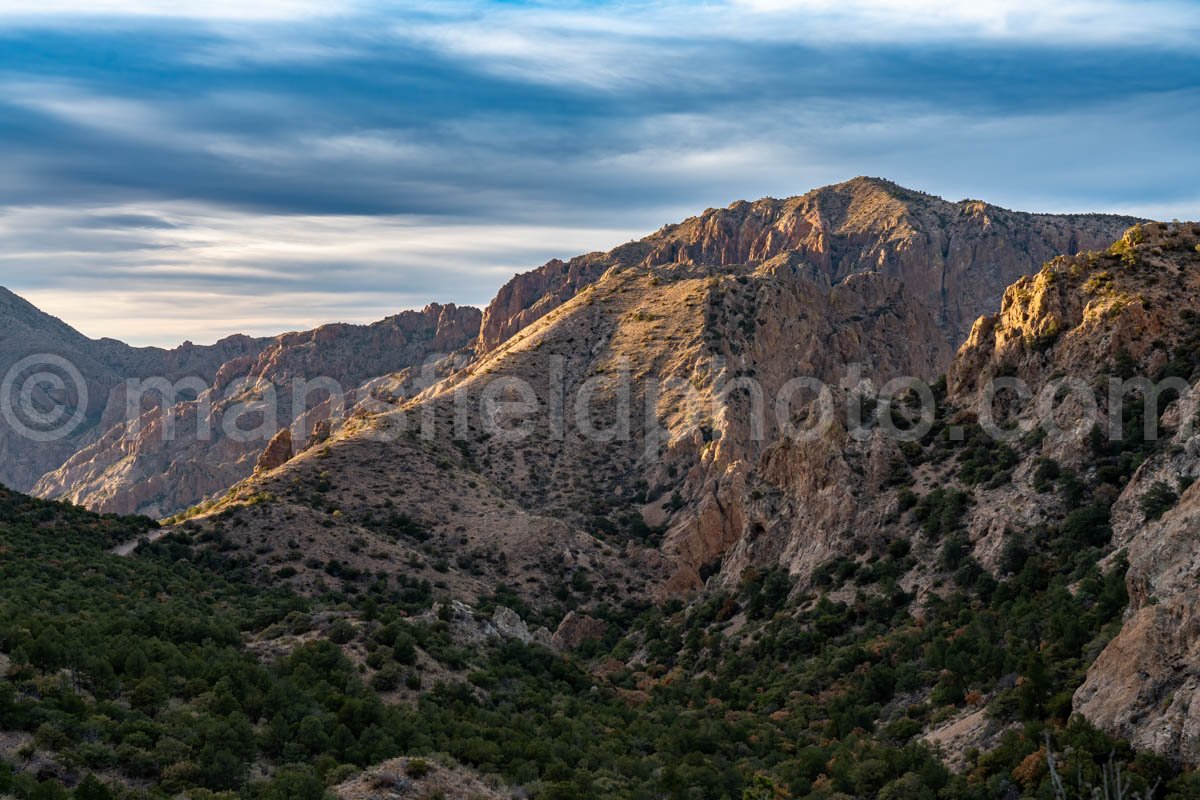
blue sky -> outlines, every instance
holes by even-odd
[[[974,197],[1029,211],[1108,210],[1165,218],[1200,218],[1200,4],[1082,0],[957,3],[934,0],[715,0],[708,2],[310,2],[306,0],[0,0],[0,282],[92,335],[168,345],[188,338],[202,343],[234,331],[265,334],[337,320],[368,321],[434,300],[483,305],[510,275],[550,259],[613,246],[704,209],[742,198],[791,195],[860,174],[877,175],[952,199]]]

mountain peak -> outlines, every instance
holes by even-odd
[[[566,262],[555,260],[511,279],[484,313],[479,349],[488,351],[566,301],[614,267],[660,269],[679,264],[698,264],[720,269],[758,265],[784,253],[793,253],[835,284],[858,272],[881,272],[896,277],[927,298],[951,340],[962,341],[976,317],[991,310],[1009,283],[1057,255],[1105,247],[1138,219],[1100,215],[1044,215],[1010,211],[996,206],[956,203],[876,177],[860,176],[786,199],[742,200],[663,227],[653,234],[604,253],[581,255]],[[977,275],[976,265],[987,251],[988,275]],[[998,240],[990,234],[1004,232]]]

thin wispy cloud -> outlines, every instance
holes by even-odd
[[[0,215],[0,270],[27,298],[91,336],[108,335],[114,322],[120,319],[124,338],[136,344],[216,339],[235,331],[265,336],[335,320],[370,322],[445,295],[447,285],[457,286],[457,303],[484,304],[498,285],[529,265],[577,248],[601,249],[633,237],[629,230],[509,224],[480,224],[416,216],[251,215],[188,202],[80,208],[48,207],[13,208]]]
[[[334,319],[364,321],[433,300],[481,303],[512,273],[557,257],[610,247],[703,208],[766,195],[785,196],[858,174],[875,174],[955,199],[970,195],[1029,210],[1115,210],[1159,217],[1200,216],[1199,161],[1190,132],[1200,123],[1200,55],[1190,46],[1200,26],[1194,3],[1071,0],[1061,4],[747,0],[695,4],[671,2],[232,3],[22,2],[0,3],[0,283],[47,304],[89,333],[163,344],[244,330],[260,333]],[[173,307],[191,294],[210,298],[208,319]]]
[[[366,5],[342,0],[256,0],[252,3],[241,0],[4,0],[0,5],[0,19],[19,22],[44,22],[47,18],[64,17],[72,21],[100,19],[104,17],[230,21],[276,21],[321,18],[363,10]]]
[[[989,0],[981,2],[957,2],[953,0],[732,0],[732,5],[775,20],[790,19],[797,23],[793,29],[780,31],[775,36],[820,36],[831,29],[838,41],[911,43],[918,42],[980,40],[1008,43],[1021,42],[1076,47],[1099,44],[1151,44],[1157,47],[1189,46],[1200,23],[1200,9],[1185,0],[1151,0],[1147,2],[1126,2],[1122,0],[1065,0],[1049,3],[1038,0]]]

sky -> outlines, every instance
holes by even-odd
[[[704,210],[762,196],[785,197],[860,175],[879,176],[954,200],[970,197],[1028,211],[1112,211],[1162,219],[1200,219],[1200,3],[1177,0],[974,0],[741,0],[614,2],[263,0],[0,0],[0,283],[93,337],[110,336],[138,344],[208,343],[233,332],[267,335],[335,321],[367,322],[433,301],[484,305],[510,276],[551,259],[612,247]]]

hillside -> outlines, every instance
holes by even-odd
[[[1200,378],[1200,225],[1136,225],[1107,250],[1057,258],[1006,291],[998,313],[978,321],[935,392],[928,429],[899,442],[883,425],[919,431],[919,411],[902,392],[894,403],[869,402],[879,380],[949,360],[941,350],[888,347],[939,331],[936,319],[887,275],[858,275],[836,285],[787,256],[731,270],[684,265],[613,270],[499,348],[390,411],[357,414],[327,440],[243,482],[228,499],[169,529],[6,493],[0,501],[0,544],[5,552],[0,649],[7,680],[0,688],[0,791],[38,798],[64,785],[105,798],[146,784],[167,793],[233,790],[264,798],[321,797],[327,786],[346,798],[410,790],[540,798],[735,797],[984,799],[1051,796],[1047,745],[1081,797],[1117,762],[1133,789],[1181,800],[1197,791],[1192,695],[1197,682],[1193,617],[1200,457],[1191,436],[1198,402],[1189,387],[1147,412],[1133,383],[1112,438],[1076,424],[1071,399],[1050,408],[1003,395],[991,406],[1008,442],[983,435],[989,379],[1023,379],[1035,397],[1064,376],[1099,390],[1098,414],[1109,416],[1108,377]],[[718,377],[694,369],[697,357],[718,354],[718,370],[749,370],[774,392],[795,363],[836,380],[856,360],[876,382],[834,387],[837,410],[855,393],[869,413],[858,423],[839,409],[820,437],[752,436],[748,405],[689,420],[679,394],[720,395]],[[625,373],[659,376],[660,429],[632,426],[629,439],[594,440],[569,413],[562,434],[511,438],[512,410],[500,426],[471,408],[518,385],[488,377],[522,378],[540,392],[556,367],[570,393],[589,380],[598,422],[610,423]],[[703,559],[704,507],[743,514],[702,583],[685,580],[687,559]],[[662,493],[622,481],[649,441],[664,454],[652,468],[679,481]],[[164,537],[124,559],[108,552],[117,542],[151,534]],[[730,469],[697,509],[686,487]],[[1161,422],[1163,437],[1144,437],[1145,418]],[[612,505],[579,505],[587,496],[620,498]],[[631,405],[648,396],[633,380]]]

